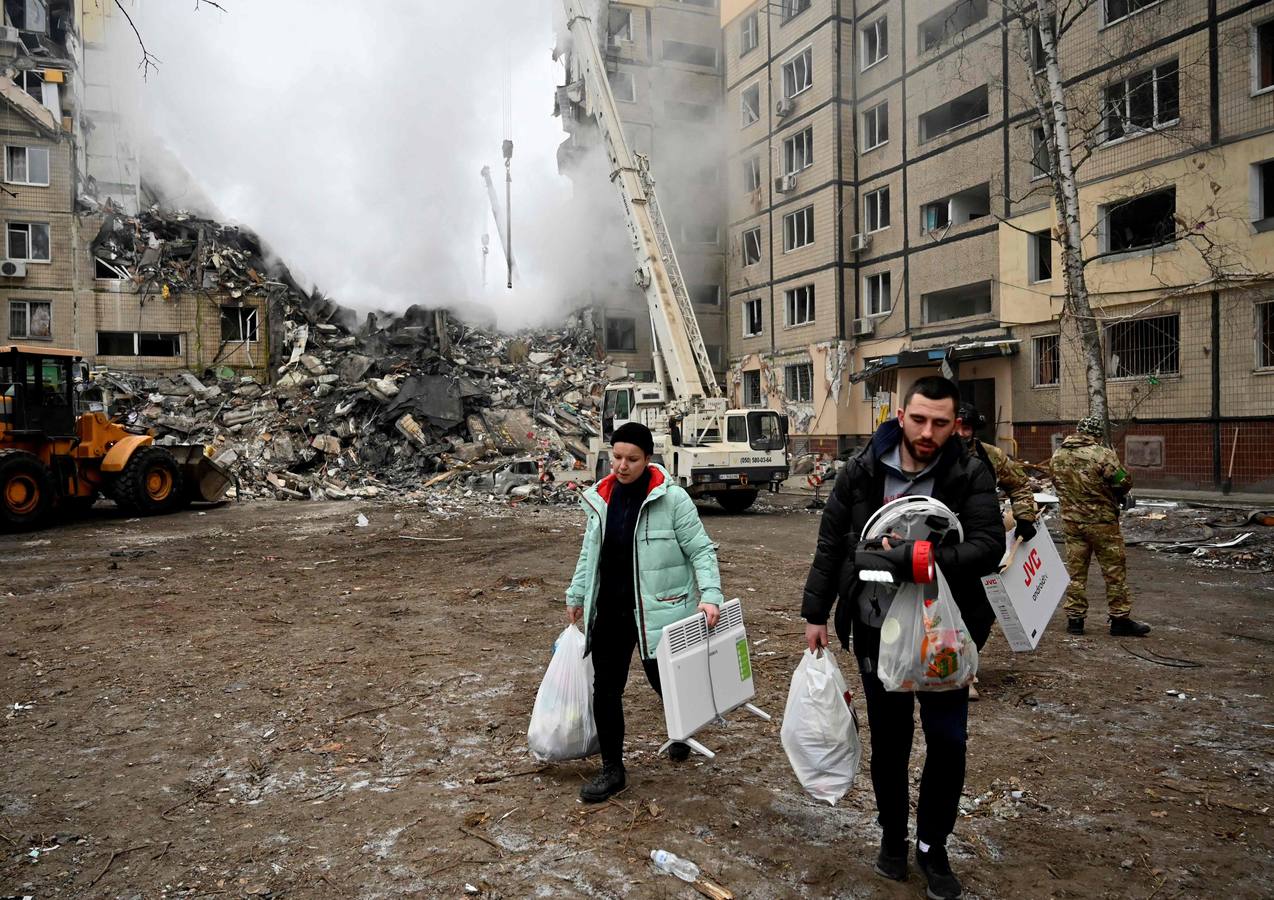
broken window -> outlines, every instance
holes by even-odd
[[[798,364],[785,365],[784,370],[785,397],[790,402],[797,402],[808,403],[813,401],[812,386],[812,378],[813,368],[811,363],[802,363]]]
[[[42,70],[27,69],[16,72],[13,77],[13,81],[30,96],[38,102],[43,103],[43,96],[45,80]]]
[[[608,351],[629,352],[636,352],[636,319],[629,317],[611,316],[607,315],[605,325],[605,346]]]
[[[1106,25],[1112,24],[1129,16],[1141,10],[1158,4],[1161,0],[1104,0]]]
[[[693,303],[701,305],[712,306],[718,306],[720,303],[720,289],[719,285],[711,284],[703,284],[701,285],[692,285],[689,292]]]
[[[1048,145],[1045,129],[1037,126],[1032,129],[1032,180],[1047,177],[1051,170],[1051,156]]]
[[[785,174],[793,175],[813,165],[813,127],[811,126],[783,141],[784,153]]]
[[[97,355],[102,356],[122,356],[181,357],[181,334],[170,333],[110,332],[100,330],[97,334]]]
[[[946,290],[937,291],[922,295],[924,323],[929,324],[948,320],[990,314],[992,306],[991,282],[986,281]]]
[[[1254,38],[1254,63],[1255,89],[1259,91],[1274,88],[1274,20],[1270,20],[1256,26]]]
[[[861,36],[862,69],[866,70],[887,57],[888,51],[887,17],[883,16],[862,29]]]
[[[890,312],[892,305],[890,273],[886,271],[869,275],[865,278],[866,296],[866,315],[871,316],[880,315]]]
[[[888,117],[888,102],[882,102],[863,114],[863,150],[867,151],[878,147],[887,142],[889,138]]]
[[[761,227],[755,227],[742,233],[742,245],[743,267],[754,265],[761,261]]]
[[[759,46],[759,13],[753,12],[743,17],[740,26],[740,56],[744,56]]]
[[[1274,219],[1274,160],[1270,160],[1253,165],[1254,206],[1253,215],[1253,221],[1260,221],[1268,219]]]
[[[662,44],[662,57],[665,61],[678,62],[701,67],[715,69],[718,63],[716,47],[671,40],[664,40]]]
[[[13,339],[52,339],[51,323],[51,315],[52,305],[50,301],[10,300],[9,305],[9,337]]]
[[[783,222],[784,230],[784,253],[812,244],[814,240],[814,208],[812,205],[784,216]]]
[[[1175,241],[1175,187],[1100,207],[1101,217],[1104,221],[1105,252],[1117,252],[1156,247]]]
[[[807,48],[799,55],[782,66],[782,70],[784,97],[789,98],[794,97],[808,89],[812,86],[812,48]]]
[[[221,342],[255,342],[259,341],[258,330],[258,310],[254,307],[221,306]]]
[[[742,127],[746,127],[760,120],[760,97],[759,84],[754,84],[742,90],[741,99]]]
[[[1045,229],[1027,235],[1028,251],[1029,281],[1034,282],[1040,282],[1052,280],[1052,259],[1053,243],[1051,230]]]
[[[762,407],[761,374],[759,370],[744,371],[742,381],[744,400],[744,405],[748,407]]]
[[[743,304],[743,336],[749,337],[761,334],[763,329],[761,299],[755,298],[746,300]]]
[[[810,8],[811,0],[781,0],[782,4],[782,19],[784,23],[789,21],[801,13]]]
[[[1173,60],[1107,87],[1105,93],[1105,140],[1109,141],[1163,127],[1176,122],[1179,118],[1179,81],[1178,62]]]
[[[923,231],[935,231],[951,225],[960,225],[987,216],[990,211],[990,191],[989,184],[983,184],[958,193],[946,198],[925,204],[921,209],[921,222]]]
[[[5,11],[12,26],[22,31],[34,32],[48,34],[48,9],[46,0],[5,0]]]
[[[630,72],[618,71],[609,74],[608,78],[616,101],[636,103],[636,89],[634,75]]]
[[[50,182],[49,169],[49,149],[40,147],[6,146],[4,180],[10,183],[37,186],[48,186]]]
[[[1111,378],[1120,378],[1174,375],[1179,373],[1179,316],[1169,315],[1111,323],[1105,329],[1109,373]]]
[[[987,86],[983,85],[933,109],[921,115],[919,123],[920,142],[928,141],[989,115],[989,96]]]
[[[1043,43],[1042,35],[1038,24],[1033,24],[1030,29],[1030,55],[1033,73],[1039,74],[1045,71],[1047,63]],[[1055,41],[1057,34],[1057,21],[1055,16],[1049,16],[1048,22]]]
[[[864,195],[864,209],[867,232],[873,232],[890,227],[889,187],[885,186]]]
[[[797,326],[813,322],[815,314],[815,290],[814,285],[810,284],[790,290],[784,292],[788,326]]]
[[[744,187],[746,193],[752,193],[760,189],[761,179],[760,156],[753,156],[743,161]]]
[[[719,229],[717,225],[691,224],[682,224],[682,236],[685,243],[701,244],[706,245],[718,244],[720,239]]]
[[[949,37],[986,18],[988,14],[988,0],[958,0],[919,25],[919,36],[922,53],[937,47]]]
[[[612,6],[608,12],[608,36],[613,47],[621,43],[633,41],[633,23],[631,10],[622,9]]]
[[[50,241],[50,228],[48,224],[11,222],[7,226],[7,255],[9,259],[46,262],[51,260]]]
[[[1274,368],[1274,302],[1264,302],[1256,305],[1256,341],[1257,353],[1256,364],[1259,369]]]
[[[1053,386],[1060,384],[1060,335],[1055,334],[1033,337],[1033,367],[1034,375],[1033,384],[1038,387]]]

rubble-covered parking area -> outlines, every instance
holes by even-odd
[[[590,809],[575,799],[589,764],[538,766],[525,752],[524,731],[535,690],[562,620],[561,597],[576,554],[582,516],[577,510],[432,499],[428,505],[255,503],[137,522],[101,508],[88,520],[36,534],[0,538],[4,634],[0,649],[0,770],[0,894],[39,897],[455,897],[691,897],[689,887],[652,871],[647,854],[659,846],[687,856],[738,897],[922,897],[921,881],[889,884],[870,872],[877,838],[866,771],[837,808],[817,805],[800,792],[778,742],[778,720],[800,648],[799,595],[819,519],[783,499],[736,518],[703,508],[708,529],[720,543],[726,594],[744,597],[761,706],[776,715],[772,724],[742,714],[702,737],[720,755],[677,767],[653,755],[663,717],[639,673],[629,683],[630,788],[614,802]],[[971,897],[1268,897],[1274,789],[1271,749],[1274,580],[1259,572],[1202,570],[1177,557],[1132,549],[1129,556],[1137,612],[1156,626],[1145,642],[1116,641],[1093,626],[1084,638],[1068,638],[1056,624],[1036,654],[1014,655],[995,637],[983,659],[982,701],[972,707],[970,769],[952,856]]]

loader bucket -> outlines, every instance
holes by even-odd
[[[181,470],[188,502],[216,502],[222,500],[234,478],[228,470],[205,455],[203,446],[197,445],[179,445],[167,448],[173,453]]]

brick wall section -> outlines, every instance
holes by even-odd
[[[1135,424],[1117,436],[1117,447],[1123,459],[1123,437],[1128,436],[1160,436],[1164,438],[1164,466],[1154,468],[1128,467],[1136,485],[1210,490],[1214,488],[1213,478],[1214,426],[1208,423]],[[1236,427],[1238,431],[1233,478],[1234,490],[1263,491],[1274,490],[1274,420],[1221,422],[1221,476],[1225,477]],[[1051,455],[1051,438],[1053,434],[1068,434],[1074,429],[1070,424],[1015,426],[1014,433],[1020,458],[1037,463],[1046,461]]]

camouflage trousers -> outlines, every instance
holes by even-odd
[[[1090,559],[1095,554],[1105,582],[1109,614],[1113,617],[1127,617],[1131,611],[1131,603],[1126,582],[1126,561],[1124,540],[1118,523],[1102,524],[1086,524],[1064,523],[1063,533],[1066,565],[1071,581],[1066,591],[1064,607],[1068,617],[1085,618],[1088,608],[1086,585]]]

